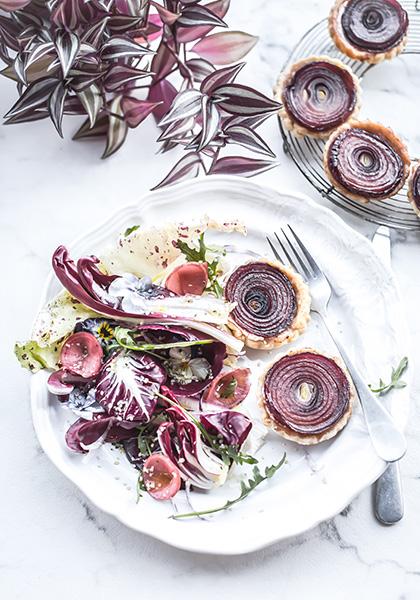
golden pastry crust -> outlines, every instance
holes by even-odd
[[[391,129],[380,124],[370,121],[360,121],[353,120],[340,127],[332,134],[328,140],[324,149],[323,164],[326,175],[333,186],[347,197],[365,204],[372,200],[382,200],[394,196],[404,185],[410,172],[410,159],[406,145],[402,141]],[[351,192],[339,183],[335,179],[329,167],[328,160],[329,150],[331,145],[342,132],[351,128],[355,128],[362,129],[374,134],[384,137],[402,159],[404,167],[404,173],[401,182],[393,189],[392,194],[386,194],[372,198]]]
[[[259,385],[259,399],[258,403],[262,413],[262,420],[264,424],[284,438],[302,445],[314,445],[335,437],[347,424],[352,413],[356,397],[355,389],[347,370],[341,358],[327,355],[320,352],[312,348],[301,348],[303,349],[293,350],[282,356],[290,356],[306,352],[325,356],[335,362],[343,372],[348,380],[350,393],[348,406],[345,412],[338,421],[325,431],[318,434],[307,435],[298,433],[279,423],[272,418],[266,406],[264,391],[264,384],[266,375],[270,369],[279,359],[279,357],[265,369],[264,373],[261,375]]]
[[[266,338],[247,332],[237,325],[233,319],[229,319],[228,326],[234,336],[242,341],[247,347],[255,349],[268,350],[284,345],[293,341],[305,330],[310,318],[310,307],[311,301],[308,287],[300,275],[290,268],[277,261],[260,258],[262,259],[249,261],[251,263],[265,263],[277,269],[285,275],[291,283],[296,295],[297,308],[295,316],[289,327],[274,337],[270,337]]]
[[[312,56],[299,60],[290,67],[288,71],[283,72],[279,77],[274,89],[274,95],[276,100],[283,105],[278,112],[284,126],[296,136],[309,136],[318,139],[326,139],[336,128],[336,126],[326,131],[321,132],[317,132],[310,130],[296,122],[286,109],[283,96],[284,90],[293,78],[298,70],[307,64],[315,62],[327,62],[344,70],[351,75],[354,84],[356,99],[355,107],[343,124],[356,117],[361,107],[361,88],[358,77],[354,74],[350,68],[339,60],[326,56]]]
[[[406,32],[399,44],[387,51],[378,53],[360,50],[347,41],[343,33],[341,25],[341,17],[348,0],[336,0],[335,4],[331,10],[328,21],[329,31],[332,39],[339,50],[347,56],[354,59],[372,64],[377,64],[383,61],[392,59],[402,53],[407,43],[408,36]]]
[[[420,167],[420,161],[415,161],[411,167],[411,171],[408,182],[407,196],[412,206],[415,213],[420,217],[420,208],[416,204],[413,195],[413,183],[416,172]]]

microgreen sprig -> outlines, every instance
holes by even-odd
[[[121,327],[117,327],[115,330],[115,341],[122,347],[131,350],[149,352],[155,350],[164,350],[174,348],[186,348],[194,346],[208,345],[214,343],[214,340],[210,339],[194,340],[177,342],[163,343],[143,343],[137,344],[133,338],[133,334],[137,332]]]
[[[223,505],[216,508],[171,515],[171,518],[176,520],[184,518],[198,517],[223,511],[229,509],[236,504],[243,500],[263,482],[273,477],[276,472],[282,467],[286,460],[286,454],[285,452],[279,463],[267,466],[263,472],[261,472],[258,466],[254,466],[252,472],[252,477],[245,481],[246,480],[241,481],[241,489],[240,493],[236,498],[229,500]]]
[[[400,379],[408,367],[408,357],[403,357],[400,362],[396,368],[392,368],[391,379],[389,383],[385,383],[381,377],[378,384],[376,387],[369,384],[371,391],[380,395],[384,395],[393,389],[400,389],[406,387],[407,383]]]
[[[223,289],[218,280],[219,275],[221,274],[220,267],[220,256],[225,255],[225,250],[221,249],[213,249],[207,246],[204,241],[204,232],[199,236],[198,247],[192,247],[182,240],[177,240],[177,246],[188,262],[206,262],[207,265],[209,281],[207,287],[207,291],[212,292],[216,297],[220,298],[223,294]],[[213,260],[208,260],[208,252],[211,252],[217,255]]]

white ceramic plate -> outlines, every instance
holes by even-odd
[[[32,377],[31,393],[34,425],[41,445],[54,464],[81,489],[92,502],[134,529],[186,550],[218,554],[236,554],[249,552],[302,532],[337,514],[364,488],[373,482],[385,467],[372,448],[359,406],[342,434],[333,440],[311,448],[300,447],[270,433],[257,454],[261,465],[275,463],[286,449],[289,462],[275,476],[233,509],[220,513],[209,521],[198,520],[176,521],[167,518],[174,512],[170,503],[159,503],[146,496],[136,503],[136,472],[121,453],[108,444],[84,456],[74,454],[66,449],[63,435],[75,417],[49,395],[45,385],[47,373],[41,372]],[[135,205],[122,208],[103,224],[80,238],[70,248],[74,256],[99,252],[131,224],[154,224],[199,218],[205,213],[217,220],[242,219],[248,227],[247,239],[235,234],[228,238],[215,233],[213,238],[269,256],[265,234],[288,222],[295,227],[329,278],[336,291],[331,310],[354,361],[366,376],[366,381],[376,383],[379,377],[388,377],[391,369],[407,351],[407,337],[397,290],[392,275],[375,254],[370,243],[351,229],[331,211],[319,206],[306,197],[263,187],[247,180],[228,177],[214,177],[183,184],[147,195]],[[194,508],[199,509],[217,506],[238,494],[240,471],[235,471],[225,486],[209,494],[194,493]],[[321,325],[314,318],[307,332],[295,343],[295,347],[314,346],[329,353],[335,351]],[[409,393],[405,392],[387,396],[386,403],[398,426],[404,428],[407,418]],[[262,353],[254,350],[250,357],[256,375],[266,363],[285,350]],[[47,283],[43,303],[59,291],[59,284],[51,274]],[[248,409],[256,415],[255,396],[252,392],[248,401]],[[181,509],[187,508],[183,499],[176,501]]]

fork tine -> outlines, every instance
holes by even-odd
[[[285,239],[286,239],[291,251],[295,257],[295,260],[290,264],[294,264],[295,270],[299,271],[304,277],[308,280],[312,278],[312,274],[310,270],[302,259],[302,258],[296,248],[291,242],[286,233],[284,229],[281,229],[283,235]]]
[[[276,248],[273,244],[268,236],[266,236],[266,239],[273,253],[277,260],[278,260],[281,262],[283,262]]]
[[[289,265],[293,268],[295,268],[294,262],[292,257],[290,255],[285,245],[282,241],[277,233],[278,232],[274,232],[274,236],[276,237],[277,241],[281,248],[283,252],[283,253],[287,260]],[[286,264],[286,261],[283,261],[284,264]]]
[[[290,225],[287,225],[296,242],[300,248],[305,257],[313,271],[314,275],[317,276],[322,272],[314,259],[298,236],[294,231]]]

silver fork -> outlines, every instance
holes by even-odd
[[[319,315],[335,344],[352,378],[361,403],[372,444],[379,457],[388,462],[393,462],[400,459],[406,453],[406,442],[402,433],[398,430],[389,414],[378,399],[370,390],[363,378],[352,362],[343,345],[334,332],[334,328],[328,317],[327,309],[332,293],[331,287],[327,279],[305,246],[289,225],[287,230],[281,229],[281,237],[274,232],[279,248],[267,235],[267,240],[274,255],[280,262],[288,264],[303,276],[309,286],[312,300],[311,311]]]

